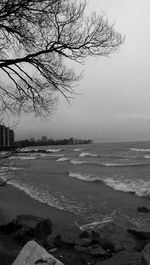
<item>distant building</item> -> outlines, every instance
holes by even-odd
[[[6,148],[13,147],[14,145],[14,131],[4,125],[0,125],[0,149],[4,149]]]
[[[15,131],[11,130],[9,132],[9,141],[10,147],[13,147],[14,145],[14,132]]]

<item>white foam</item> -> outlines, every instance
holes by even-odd
[[[97,176],[93,176],[85,174],[78,172],[69,172],[68,175],[70,177],[76,178],[77,179],[91,182],[100,181],[100,180]]]
[[[50,206],[56,207],[58,209],[62,210],[64,209],[59,203],[56,197],[52,196],[47,192],[43,191],[44,192],[40,191],[31,185],[29,185],[25,183],[20,183],[13,179],[12,179],[8,181],[8,185],[9,184],[23,191],[32,198],[40,202],[48,204]],[[4,175],[0,178],[4,181],[8,180],[6,179],[8,178]]]
[[[61,210],[66,210],[70,212],[73,212],[77,214],[82,214],[83,210],[84,212],[84,207],[83,207],[79,204],[74,203],[74,201],[71,201],[67,199],[61,194],[52,194],[47,190],[46,190],[39,186],[36,187],[31,184],[28,184],[23,182],[18,179],[17,180],[13,179],[12,179],[8,180],[8,183],[9,184],[20,190],[24,192],[32,198],[42,203],[45,203],[50,206],[54,207]],[[5,174],[0,178],[4,181],[5,181],[8,179],[7,176],[6,177]]]
[[[71,163],[75,165],[88,163],[89,162],[77,160],[70,160],[70,164]]]
[[[138,164],[134,163],[105,163],[101,164],[102,166],[109,167],[124,167],[135,166],[139,166],[146,165],[146,163],[136,163]]]
[[[38,158],[38,156],[34,156],[32,155],[30,156],[12,156],[8,158],[11,160],[17,160],[15,159],[24,160],[32,160]]]
[[[92,175],[84,174],[80,172],[70,172],[69,171],[68,176],[71,177],[75,178],[79,180],[91,182],[102,182],[107,186],[111,187],[112,189],[124,192],[129,192],[134,193],[138,196],[143,197],[150,197],[150,181],[145,181],[141,179],[136,179],[132,180],[124,177],[125,176],[121,176],[115,177],[117,176],[111,177],[105,177]]]
[[[90,156],[91,157],[95,157],[100,156],[98,154],[94,154],[89,152],[83,152],[78,156],[81,157]]]
[[[47,149],[46,151],[51,153],[60,152],[62,150],[60,149]]]
[[[150,149],[146,149],[142,148],[140,149],[134,148],[129,149],[132,151],[139,152],[150,152]]]
[[[150,155],[145,155],[144,158],[146,159],[150,159]]]
[[[85,224],[85,225],[80,226],[77,224],[80,229],[84,231],[85,230],[96,230],[96,229],[104,226],[105,224],[113,221],[115,217],[116,212],[114,210],[111,214],[103,216],[101,216],[100,220],[95,222]]]
[[[36,156],[37,157],[29,156],[18,156],[17,159],[24,160],[33,160],[39,158]]]
[[[114,179],[116,178],[107,177],[109,178],[104,178],[100,180],[108,186],[114,189],[119,191],[135,193],[137,195],[141,197],[142,196],[149,197],[150,195],[150,181],[145,181],[141,179],[130,180],[123,177],[119,179]]]
[[[73,150],[76,152],[77,152],[80,151],[78,152],[85,150],[81,148],[77,148]]]
[[[14,167],[8,166],[6,167],[2,167],[0,170],[0,172],[6,172],[12,170],[12,171],[23,170],[23,168]]]
[[[70,159],[70,163],[75,164],[73,165],[88,164],[93,164],[98,165],[104,167],[125,167],[140,166],[144,166],[148,164],[146,163],[101,163],[97,161],[93,161],[79,160],[72,159],[71,161]]]
[[[57,159],[58,162],[62,162],[70,160],[70,158],[65,157],[61,157]]]

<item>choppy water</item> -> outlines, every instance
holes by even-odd
[[[149,220],[149,214],[145,215],[137,212],[137,206],[145,206],[150,208],[150,142],[137,142],[133,143],[129,142],[127,143],[96,143],[88,145],[49,147],[42,147],[50,152],[48,153],[33,153],[27,154],[23,153],[9,159],[11,166],[11,173],[5,166],[1,170],[0,177],[4,180],[11,176],[9,183],[23,191],[33,198],[49,205],[75,213],[83,218],[83,223],[96,222],[112,219],[117,215],[122,215],[137,220]],[[38,148],[34,148],[36,151]]]

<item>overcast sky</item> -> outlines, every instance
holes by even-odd
[[[48,138],[65,138],[69,137],[82,138],[89,138],[100,141],[129,140],[150,140],[150,14],[150,0],[89,0],[88,10],[95,10],[100,13],[103,11],[107,16],[110,22],[115,22],[115,29],[123,33],[126,37],[124,45],[114,54],[107,58],[102,57],[89,59],[81,69],[85,70],[84,75],[77,88],[77,92],[82,94],[71,101],[71,107],[61,98],[56,112],[49,120],[45,121],[38,120],[34,121],[32,117],[28,115],[22,118],[16,130],[16,139],[35,137],[38,138],[45,134]]]

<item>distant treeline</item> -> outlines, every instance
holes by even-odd
[[[17,141],[15,142],[15,146],[18,147],[36,146],[40,146],[55,145],[67,145],[84,144],[88,144],[92,143],[92,140],[88,139],[89,140],[76,139],[72,138],[66,139],[62,139],[56,140],[52,139],[48,139],[46,138],[48,137],[44,136],[40,139],[36,140],[33,138],[32,137],[29,141],[28,139]]]

